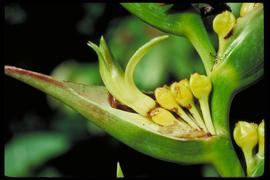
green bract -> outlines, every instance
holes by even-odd
[[[201,138],[185,139],[187,138],[178,138],[164,134],[164,129],[152,122],[148,119],[136,113],[132,113],[112,108],[109,104],[108,99],[109,93],[104,87],[92,86],[88,86],[80,84],[59,81],[49,76],[34,72],[9,66],[5,66],[5,73],[10,76],[26,83],[58,99],[68,105],[88,119],[89,119],[117,139],[131,147],[143,153],[159,159],[177,163],[213,163],[222,176],[243,176],[243,171],[241,166],[237,159],[236,155],[230,145],[230,140],[225,136],[216,136]],[[228,156],[224,157],[223,154],[225,151]],[[226,160],[220,160],[226,157]]]

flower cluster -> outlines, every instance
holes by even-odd
[[[161,36],[153,39],[138,49],[129,61],[124,72],[113,60],[109,50],[103,37],[101,38],[99,47],[93,43],[90,42],[87,44],[95,50],[99,58],[100,71],[102,79],[106,87],[116,100],[132,109],[139,114],[146,117],[153,122],[163,127],[176,126],[183,131],[187,133],[191,133],[195,131],[199,131],[209,135],[215,135],[215,130],[213,125],[209,108],[208,97],[212,90],[212,86],[210,78],[204,75],[200,75],[197,73],[192,74],[189,81],[186,79],[173,83],[169,86],[165,85],[165,86],[156,88],[154,92],[154,99],[141,92],[134,83],[133,75],[135,68],[138,63],[148,50],[162,40],[168,38],[168,36]]]

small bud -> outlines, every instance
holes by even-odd
[[[261,120],[263,121],[259,124],[258,129],[259,143],[259,150],[258,154],[263,157],[264,157],[264,142],[265,144],[264,137],[264,120]]]
[[[191,91],[188,86],[188,80],[186,79],[184,80],[179,81],[181,82],[176,82],[171,85],[170,88],[172,94],[175,98],[178,103],[182,106],[187,108],[191,107],[190,106],[193,102],[193,96]]]
[[[231,12],[227,11],[224,11],[216,16],[213,21],[213,27],[214,31],[218,34],[218,36],[222,38],[226,37],[227,34],[232,30],[234,26],[236,21],[234,16]]]
[[[237,145],[243,149],[253,149],[258,142],[258,138],[257,129],[258,125],[254,123],[250,123],[243,121],[239,121],[236,125],[233,133],[234,139]]]
[[[158,107],[156,108],[150,112],[150,115],[153,121],[158,124],[162,126],[169,126],[174,124],[177,120],[168,110]]]
[[[254,123],[250,123],[243,121],[239,121],[236,125],[234,129],[233,136],[236,143],[242,150],[244,154],[246,165],[247,176],[251,176],[252,170],[254,167],[256,163],[256,159],[253,152],[254,147],[257,145],[258,141],[258,125]]]
[[[171,93],[169,88],[164,86],[165,87],[160,87],[155,90],[155,96],[157,101],[160,105],[161,106],[166,109],[171,110],[175,110],[173,109],[177,110],[178,109],[178,105],[172,94],[173,93]]]
[[[255,8],[263,6],[263,4],[261,3],[243,3],[241,7],[240,14],[241,18],[242,17],[248,14]]]
[[[200,99],[204,97],[208,97],[212,89],[212,86],[211,81],[207,76],[203,75],[199,75],[198,73],[194,73],[193,75],[192,73],[190,80],[189,85],[190,83],[190,88],[194,96],[198,99]]]

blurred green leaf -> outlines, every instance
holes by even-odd
[[[219,177],[219,175],[215,168],[211,165],[204,165],[202,168],[202,173],[203,177]]]
[[[46,161],[63,153],[68,150],[70,145],[68,140],[66,136],[61,133],[51,132],[35,132],[33,133],[21,134],[16,136],[9,142],[5,145],[5,175],[13,177],[26,176],[31,176],[31,172],[33,168],[37,167],[42,164]]]
[[[5,21],[11,25],[15,25],[20,24],[26,23],[25,22],[27,18],[27,14],[25,10],[17,3],[11,3],[7,5],[6,4],[4,11],[5,9]]]
[[[55,78],[59,80],[71,81],[74,82],[85,84],[101,85],[103,84],[100,76],[97,63],[86,63],[78,62],[75,60],[71,59],[63,62],[57,66],[52,70],[51,75]]]
[[[84,17],[78,22],[77,26],[77,30],[81,33],[85,35],[88,35],[92,33],[94,29],[96,21],[103,13],[105,8],[105,4],[103,3],[83,3],[81,4],[85,12]]]
[[[60,172],[56,171],[58,170],[53,167],[47,167],[43,169],[41,169],[43,170],[36,175],[38,177],[61,177],[61,176]]]

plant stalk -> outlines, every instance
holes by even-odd
[[[209,76],[211,72],[215,62],[216,52],[205,29],[201,29],[200,33],[195,32],[189,33],[186,35],[198,53],[203,62],[206,73]]]
[[[211,102],[212,118],[213,122],[217,135],[224,136],[224,140],[220,141],[216,144],[214,146],[215,149],[212,151],[216,152],[214,156],[215,157],[212,162],[215,167],[221,176],[228,177],[238,177],[245,176],[245,174],[238,157],[235,151],[231,140],[232,138],[230,134],[229,123],[229,113],[232,100],[235,94],[235,86],[233,81],[228,81],[231,79],[225,79],[219,76],[212,76],[213,87],[212,94],[210,101]]]
[[[213,86],[212,90],[212,94],[210,97],[210,104],[212,115],[212,119],[217,135],[226,135],[228,136],[230,134],[229,129],[229,115],[231,103],[233,98],[235,94],[234,91],[234,87],[232,84],[228,83],[229,79],[227,80],[220,77],[213,77],[212,80]]]
[[[216,169],[218,173],[219,173],[221,177],[244,177],[245,175],[241,164],[235,152],[232,144],[230,138],[229,138],[225,136],[221,139],[223,140],[217,141],[217,143],[213,145],[214,156],[213,154],[212,164]]]

